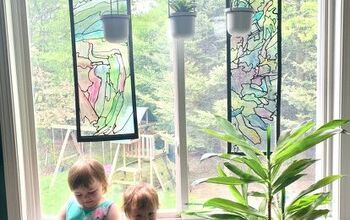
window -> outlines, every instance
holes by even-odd
[[[25,116],[32,115],[31,102],[31,97],[26,97],[30,82],[27,81],[24,69],[28,70],[25,60],[29,58],[26,41],[20,41],[26,33],[26,26],[21,25],[25,18],[21,17],[24,6],[18,1],[5,0],[6,16],[12,20],[6,19],[7,28],[4,32],[8,33],[12,67],[12,88],[15,94],[12,100],[17,111],[15,121],[20,132],[7,135],[19,139],[18,144],[10,143],[4,152],[8,152],[15,146],[19,155],[24,154],[32,161],[28,162],[21,155],[19,158],[20,164],[15,165],[27,171],[17,180],[20,175],[9,175],[9,168],[5,168],[5,176],[8,186],[12,183],[27,187],[19,191],[22,195],[21,206],[15,192],[13,202],[22,207],[22,219],[38,219],[39,213],[34,210],[37,206],[29,201],[37,201],[36,185],[31,184],[36,177],[36,171],[30,167],[38,158],[40,187],[40,197],[43,216],[55,214],[70,194],[65,183],[67,169],[79,153],[89,154],[111,165],[119,144],[114,142],[77,144],[70,135],[74,130],[74,110],[72,82],[68,15],[67,1],[40,1],[28,0],[27,8],[29,15],[31,45],[31,55],[36,121],[37,148],[38,156],[29,153],[34,151],[24,144],[27,140],[31,140],[29,146],[35,142],[30,134],[33,125]],[[135,57],[135,67],[138,101],[139,107],[147,107],[149,125],[144,127],[145,135],[154,135],[156,144],[161,152],[164,148],[168,167],[159,165],[163,169],[160,173],[172,175],[176,170],[171,157],[174,153],[173,99],[172,88],[172,76],[170,66],[170,44],[167,34],[167,20],[166,1],[149,1],[134,1],[135,11],[140,10],[134,16],[134,50],[139,52]],[[225,93],[220,85],[223,81],[214,81],[214,74],[225,78],[224,33],[220,32],[225,27],[221,15],[223,7],[215,0],[200,4],[204,13],[197,17],[197,34],[194,39],[186,43],[186,95],[188,112],[187,123],[187,131],[189,155],[190,177],[208,176],[198,168],[198,157],[206,151],[220,151],[225,148],[225,142],[214,145],[204,143],[199,147],[196,146],[197,141],[206,138],[198,132],[198,128],[208,125],[205,120],[208,116],[205,111],[200,111],[198,106],[203,105],[211,109],[210,113],[225,115],[225,104],[224,97]],[[315,96],[310,91],[310,84],[315,78],[314,74],[316,54],[306,57],[305,53],[317,53],[314,35],[310,33],[310,26],[316,30],[306,19],[315,16],[316,1],[283,1],[286,19],[290,19],[291,23],[284,23],[286,30],[295,30],[291,33],[285,32],[284,38],[290,39],[284,47],[284,69],[290,70],[285,80],[287,86],[285,104],[283,124],[288,125],[293,121],[315,118],[315,113],[307,108],[300,109],[302,103],[297,95],[287,96],[293,92],[299,92],[305,98]],[[153,180],[160,190],[162,208],[175,208],[176,193],[163,193],[158,178],[155,173]],[[189,193],[190,201],[202,201],[205,197],[202,192],[211,186],[202,186],[201,192],[194,189]],[[107,196],[114,199],[120,198],[122,185],[114,184]],[[1,127],[3,128],[4,119],[11,113],[1,106]],[[7,153],[5,163],[11,161],[15,164],[16,156]],[[302,52],[292,50],[306,45],[313,49]],[[306,18],[293,22],[297,17],[290,15],[296,11]],[[67,141],[62,161],[58,163],[66,137]],[[62,187],[59,194],[49,190],[51,183],[55,188]],[[18,215],[9,211],[9,219],[19,219]],[[56,199],[54,206],[49,199],[50,193]],[[1,88],[5,88],[3,74],[1,74]],[[302,84],[307,84],[308,91],[300,89]],[[6,97],[1,96],[1,103],[8,103]],[[300,73],[300,81],[294,76],[295,72]],[[214,88],[205,93],[202,88]],[[200,103],[209,97],[210,103]],[[208,78],[200,77],[201,70]],[[224,27],[220,27],[212,25],[214,22]],[[290,6],[291,13],[287,14],[289,5],[297,7]],[[217,41],[208,44],[208,39]],[[199,45],[202,50],[194,51]],[[25,213],[29,209],[34,213]],[[152,122],[152,117],[159,119]],[[303,115],[294,114],[301,111]],[[214,60],[211,52],[216,55]],[[12,131],[10,124],[6,124]],[[105,166],[107,170],[112,166]],[[347,160],[341,157],[341,161]],[[218,148],[208,148],[214,146]]]
[[[42,212],[44,216],[55,216],[71,195],[66,181],[68,169],[79,156],[87,156],[97,159],[104,165],[111,184],[106,197],[115,201],[120,207],[123,189],[128,185],[143,180],[157,187],[160,198],[161,209],[175,209],[175,180],[173,132],[173,113],[172,82],[170,71],[170,52],[167,33],[167,1],[132,1],[132,13],[135,77],[137,93],[137,106],[140,140],[78,143],[75,137],[75,116],[70,33],[70,25],[68,0],[53,1],[27,0],[29,11],[29,27],[31,39],[32,71],[37,138],[37,148],[40,188],[40,193]],[[133,149],[137,145],[137,141],[141,142],[142,148],[151,147],[152,152],[140,158]],[[55,195],[55,202],[51,199]]]

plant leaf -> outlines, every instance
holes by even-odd
[[[340,179],[343,176],[339,175],[331,175],[333,176],[328,176],[320,180],[303,191],[290,203],[290,207],[291,206],[296,202],[302,197],[310,193],[327,185],[335,181],[336,180]]]
[[[307,195],[306,195],[297,200],[295,203],[289,206],[288,206],[286,210],[288,214],[292,214],[297,211],[311,205],[321,194],[327,194],[325,193],[315,193],[317,194]],[[326,204],[331,201],[329,200],[325,200],[323,204]]]
[[[232,195],[236,200],[238,202],[242,204],[247,204],[247,202],[238,190],[234,185],[232,185],[228,186],[228,187]],[[222,169],[220,165],[217,166],[217,171],[219,176],[223,176],[225,177],[227,176],[223,170]]]
[[[241,158],[236,158],[234,159],[235,161],[240,162],[245,164],[250,168],[260,177],[264,180],[266,181],[268,178],[267,171],[262,165],[260,161],[256,161],[256,160],[243,157],[239,157]]]
[[[241,185],[246,183],[246,181],[235,177],[227,176],[221,176],[217,177],[203,178],[193,181],[191,185],[193,187],[200,184],[204,183],[204,182],[217,184],[230,185]]]
[[[255,191],[250,191],[252,192],[248,192],[248,196],[257,197],[265,198],[268,196],[264,193]]]
[[[281,190],[285,188],[296,181],[302,177],[306,175],[307,174],[296,174],[298,175],[287,177],[289,178],[284,179],[284,181],[279,185],[273,187],[273,194],[275,194],[279,192]]]
[[[313,127],[315,126],[315,123],[310,121],[302,124],[291,132],[287,133],[285,137],[281,137],[284,139],[278,141],[277,144],[277,146],[275,152],[277,153],[280,151],[282,151],[289,146],[289,144],[293,143],[294,142],[302,136]],[[287,135],[288,134],[290,135]]]
[[[205,153],[205,155],[204,153],[200,159],[200,161],[201,161],[215,157],[218,157],[224,159],[231,160],[235,160],[233,159],[239,156],[231,154],[223,153]]]
[[[309,135],[308,135],[301,139],[289,145],[288,148],[284,149],[283,151],[279,151],[272,155],[272,163],[275,164],[281,163],[297,155],[298,154],[303,152],[314,146],[319,143],[331,137],[336,134],[340,133],[343,130],[339,129],[331,129],[329,130],[325,130],[324,132],[320,133],[316,131]]]
[[[332,120],[319,128],[310,134],[305,135],[301,138],[299,138],[309,130],[313,126],[311,122],[307,123],[290,136],[294,136],[290,138],[289,137],[287,142],[283,145],[285,146],[279,148],[278,150],[274,152],[272,156],[272,160],[273,164],[281,163],[286,160],[294,156],[307,150],[308,149],[342,131],[339,127],[349,122],[349,120]]]
[[[286,180],[295,175],[303,171],[312,164],[318,160],[308,159],[300,159],[302,160],[297,160],[292,162],[282,173],[273,184],[273,187],[276,187]]]
[[[262,213],[261,213],[253,207],[234,202],[226,199],[218,198],[208,199],[204,204],[204,207],[212,207],[219,208],[228,212],[232,212],[234,213],[238,212],[239,213],[243,213],[263,218],[263,219],[267,219],[267,217]]]
[[[215,117],[216,121],[219,126],[219,127],[223,129],[225,133],[232,134],[241,138],[241,139],[245,139],[239,132],[238,134],[236,127],[234,127],[232,123],[225,118],[221,116],[217,115],[215,115]]]
[[[232,143],[233,144],[238,146],[243,153],[244,153],[251,158],[258,160],[260,159],[256,156],[259,155],[263,155],[263,154],[260,150],[255,147],[251,146],[245,139],[243,139],[240,137],[233,134],[223,133],[210,129],[206,128],[201,130],[206,133],[208,133],[207,134],[220,139],[221,140]]]
[[[324,203],[324,201],[329,199],[330,193],[323,193],[318,197],[309,205],[302,209],[300,209],[290,216],[293,218],[298,219],[306,219],[306,220],[310,219],[314,219],[315,212],[314,214],[314,212],[318,206]]]
[[[183,211],[182,214],[190,216],[194,216],[199,217],[204,219],[219,220],[225,219],[240,220],[248,220],[245,216],[241,215],[238,213],[229,213],[219,210],[198,210],[194,211],[188,210],[190,211]]]
[[[346,119],[335,119],[337,120],[333,120],[323,125],[320,128],[316,129],[320,132],[324,132],[323,131],[336,128],[341,126],[347,124],[350,120]]]
[[[228,168],[228,169],[239,177],[247,182],[252,182],[265,183],[263,182],[265,181],[260,178],[242,171],[243,170],[239,168],[233,164],[229,162],[224,162],[224,166]]]
[[[209,178],[204,182],[211,183],[227,185],[239,185],[244,184],[247,182],[243,180],[235,177],[228,176],[226,177],[213,177]]]

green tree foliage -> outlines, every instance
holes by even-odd
[[[34,97],[35,104],[37,127],[50,126],[54,124],[73,124],[75,119],[74,111],[73,78],[70,33],[70,26],[68,5],[66,1],[61,0],[57,1],[50,0],[46,1],[40,0],[30,0],[29,8],[31,47],[31,58],[33,75]]]
[[[51,0],[31,0],[29,13],[32,46],[31,50],[32,56],[34,86],[37,117],[41,126],[53,124],[74,124],[74,104],[73,79],[68,2],[64,0],[55,1]],[[197,128],[203,126],[216,127],[208,115],[212,113],[226,115],[226,35],[224,15],[225,1],[221,0],[213,0],[209,1],[197,0],[196,35],[185,43],[187,120],[188,124],[188,139],[189,149],[206,148],[209,138],[198,133]],[[168,36],[168,25],[167,0],[155,0],[144,12],[132,14],[136,92],[138,106],[148,106],[158,121],[156,129],[160,132],[174,134],[173,117],[173,85],[171,46],[172,39]],[[283,52],[282,57],[283,67],[282,122],[283,126],[288,127],[307,119],[314,119],[316,76],[316,38],[317,20],[315,19],[317,11],[317,4],[316,0],[296,1],[288,0],[283,2]],[[132,1],[133,7],[142,1]]]
[[[317,1],[313,0],[287,0],[282,2],[282,66],[282,128],[289,128],[295,126],[301,122],[307,120],[315,120],[316,86],[317,54],[317,17],[318,11]]]

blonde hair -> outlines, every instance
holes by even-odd
[[[153,209],[158,209],[159,207],[159,201],[157,193],[153,187],[148,184],[144,183],[139,183],[139,184],[132,186],[128,187],[125,191],[123,195],[123,208],[124,212],[127,217],[130,217],[132,210],[137,209],[142,209],[146,208]]]
[[[76,188],[83,187],[88,188],[95,180],[99,181],[102,185],[104,193],[105,191],[106,193],[108,184],[107,179],[103,165],[96,160],[92,159],[81,159],[77,161],[76,161],[70,169],[68,175],[68,183],[71,190],[78,189]]]

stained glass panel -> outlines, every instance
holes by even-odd
[[[270,123],[275,130],[275,136],[279,129],[279,107],[278,94],[280,71],[279,65],[280,59],[280,54],[279,50],[280,46],[280,29],[278,23],[279,19],[278,8],[279,5],[278,0],[268,0],[262,1],[248,1],[249,5],[255,10],[251,32],[246,36],[231,36],[230,65],[231,69],[229,82],[230,86],[229,115],[232,121],[246,138],[253,144],[258,147],[264,149],[266,141],[266,128]]]
[[[97,141],[119,139],[128,139],[137,137],[137,128],[136,107],[134,83],[131,28],[131,20],[129,20],[129,37],[124,42],[118,43],[112,43],[105,40],[101,16],[112,10],[110,1],[102,0],[70,0],[73,60],[75,79],[76,113],[77,111],[77,135],[79,141]],[[130,16],[130,2],[126,1],[127,11]]]

